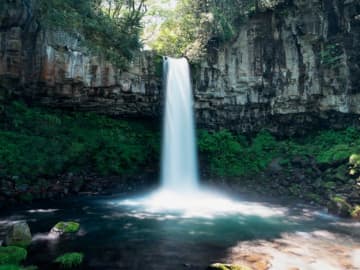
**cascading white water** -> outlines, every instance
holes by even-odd
[[[232,213],[240,213],[246,215],[255,215],[264,216],[281,215],[284,211],[277,209],[272,209],[255,203],[239,202],[234,201],[217,192],[211,191],[203,186],[199,186],[198,175],[198,166],[193,106],[194,104],[190,76],[189,64],[185,58],[177,59],[167,57],[164,63],[166,94],[162,152],[161,176],[162,184],[161,188],[150,194],[141,198],[124,200],[119,203],[122,205],[145,207],[146,211],[153,213],[173,211],[181,211],[184,217],[212,217],[217,214]],[[142,218],[148,214],[138,214]]]
[[[175,190],[179,192],[191,192],[197,189],[198,183],[198,173],[195,130],[193,107],[193,97],[191,85],[189,64],[185,58],[178,59],[167,57],[164,63],[166,93],[164,125],[163,136],[163,146],[161,170],[162,187],[168,190]]]

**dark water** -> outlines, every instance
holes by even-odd
[[[121,197],[104,197],[100,198],[79,198],[44,204],[33,205],[31,209],[13,210],[7,213],[2,213],[1,221],[23,219],[28,221],[35,239],[29,249],[29,260],[25,263],[38,265],[40,269],[56,269],[52,261],[58,256],[67,252],[83,252],[85,257],[82,269],[154,269],[158,270],[163,269],[171,270],[180,269],[203,269],[212,262],[220,261],[227,256],[228,250],[240,241],[259,239],[271,240],[278,237],[285,232],[305,232],[320,229],[332,231],[337,231],[341,229],[336,223],[337,219],[312,209],[299,205],[291,208],[282,215],[269,217],[261,217],[254,215],[231,214],[218,216],[214,218],[183,218],[180,213],[150,213],[138,208],[113,204]],[[81,223],[81,230],[77,234],[56,239],[47,239],[46,235],[57,221],[75,220]],[[276,206],[263,203],[271,209]]]

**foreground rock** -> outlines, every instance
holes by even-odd
[[[350,236],[334,234],[327,231],[314,231],[310,233],[300,232],[283,234],[280,238],[269,241],[263,240],[244,242],[240,243],[231,249],[230,255],[226,260],[234,264],[242,264],[249,265],[254,270],[303,270],[307,269],[316,270],[344,270],[346,269],[351,270],[360,269],[360,262],[358,258],[360,247]]]
[[[20,221],[22,222],[17,222],[11,225],[6,234],[5,241],[4,240],[5,245],[9,246],[13,246],[26,247],[30,244],[32,240],[32,236],[28,225],[26,222]]]
[[[80,224],[76,222],[70,221],[68,222],[59,222],[51,229],[50,233],[54,234],[61,235],[68,233],[74,233],[78,232],[80,228]]]

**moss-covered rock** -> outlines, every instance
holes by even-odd
[[[356,219],[360,220],[360,205],[356,205],[352,210],[351,212],[351,216],[355,219]]]
[[[24,248],[13,246],[10,246],[6,247],[0,247],[0,265],[18,265],[21,261],[25,260],[27,256],[27,252]]]
[[[352,208],[350,204],[346,201],[346,199],[340,196],[336,196],[331,198],[328,204],[328,208],[329,212],[337,215],[343,217],[349,217],[351,213]]]
[[[82,253],[74,252],[72,253],[66,253],[56,258],[55,262],[60,264],[61,266],[61,267],[69,269],[70,268],[74,268],[80,266],[83,260],[84,256],[84,254]]]
[[[26,247],[31,244],[32,238],[31,233],[28,224],[25,222],[17,222],[12,225],[8,230],[6,234],[5,240],[5,244],[8,246],[13,246]]]
[[[349,173],[351,176],[355,176],[355,177],[359,175],[360,173],[360,154],[352,154],[349,159],[350,170]]]
[[[208,268],[210,270],[253,270],[253,269],[247,266],[241,265],[230,264],[214,263],[215,264],[211,264]]]
[[[78,232],[80,228],[80,224],[76,222],[72,221],[66,222],[60,221],[62,222],[58,222],[51,230],[51,232],[60,234],[69,233],[74,233]]]

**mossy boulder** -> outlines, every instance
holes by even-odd
[[[351,212],[351,216],[355,219],[360,220],[360,205],[356,205],[352,210]]]
[[[247,266],[241,265],[230,264],[214,263],[215,264],[211,264],[208,268],[208,270],[253,270],[253,269]]]
[[[346,199],[340,196],[336,196],[331,198],[328,204],[328,210],[329,212],[342,217],[349,217],[351,213],[352,208],[350,204],[346,201]]]
[[[56,258],[55,262],[61,265],[61,267],[69,269],[71,268],[75,268],[79,266],[80,266],[83,261],[84,255],[83,253],[73,252],[71,253],[66,253]]]
[[[52,233],[62,234],[67,233],[74,233],[78,232],[80,228],[80,224],[76,222],[72,221],[65,222],[61,221],[62,222],[58,222],[51,230]]]
[[[21,261],[25,260],[27,256],[27,252],[25,248],[13,246],[9,246],[7,247],[0,247],[0,265],[18,265]]]
[[[4,240],[5,245],[9,246],[13,246],[26,247],[31,244],[32,238],[30,230],[30,229],[27,223],[25,222],[16,222],[10,226],[6,234],[5,241]]]
[[[356,176],[360,174],[360,154],[354,154],[350,156],[349,161],[350,169],[349,174],[352,176]]]

